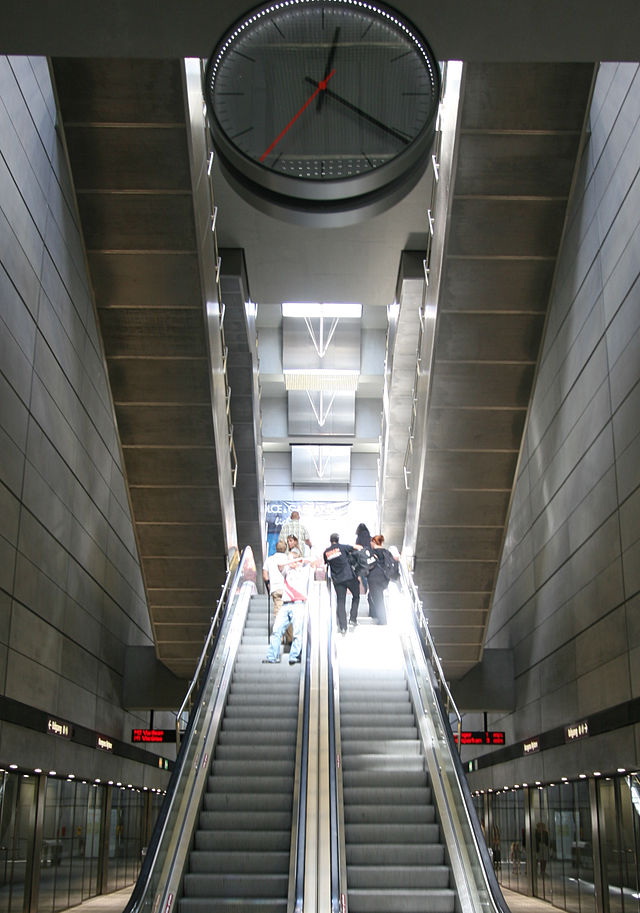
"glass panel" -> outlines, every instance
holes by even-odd
[[[575,837],[572,847],[572,859],[567,885],[567,909],[584,913],[595,913],[596,908],[595,895],[590,799],[589,794],[589,785],[585,780],[573,784],[573,794],[575,826]]]
[[[550,846],[549,819],[546,788],[540,787],[532,792],[532,840],[535,866],[534,881],[534,895],[550,902],[552,901],[552,888],[548,866],[550,855]]]
[[[68,906],[68,867],[66,872],[67,876],[67,884],[65,884],[65,872],[61,870],[62,862],[61,823],[62,781],[47,778],[45,786],[45,799],[42,846],[41,850],[38,910],[46,913],[58,909],[63,909]]]
[[[81,851],[84,858],[82,886],[82,900],[96,895],[98,891],[98,880],[100,837],[103,801],[103,791],[94,785],[80,784],[86,786],[83,822],[80,826],[80,832],[79,839],[82,845]]]
[[[144,794],[136,790],[117,789],[113,791],[109,840],[109,848],[108,891],[112,891],[133,883],[140,869],[143,835],[142,830],[144,822]]]
[[[621,861],[618,830],[615,783],[611,780],[605,780],[598,783],[599,820],[604,877],[605,881],[604,889],[609,895],[609,907],[610,913],[623,913],[623,908],[621,888],[622,880]]]
[[[640,830],[640,780],[636,774],[618,781],[619,791],[619,823],[622,902],[625,913],[640,913],[640,858],[638,853]]]
[[[37,782],[35,778],[24,778],[17,774],[3,772],[0,776],[0,912],[5,913],[21,913],[25,904],[25,889],[27,862],[32,850]]]

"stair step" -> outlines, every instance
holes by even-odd
[[[443,844],[437,843],[423,845],[417,844],[391,843],[369,843],[351,844],[346,847],[346,853],[347,865],[364,866],[389,866],[400,865],[435,866],[442,865],[445,857]]]
[[[286,873],[288,877],[289,867],[289,853],[273,851],[267,852],[262,851],[251,853],[243,851],[213,851],[195,850],[190,853],[189,862],[190,871],[194,873],[210,873],[219,872],[231,874],[236,874],[244,872],[259,873]]]
[[[348,889],[348,904],[350,913],[453,913],[455,901],[455,891],[446,889],[408,889],[401,891],[393,889]]]
[[[208,811],[249,812],[254,811],[264,812],[269,811],[286,811],[291,812],[292,804],[292,795],[291,790],[282,793],[272,792],[259,792],[251,791],[241,792],[237,790],[230,791],[223,793],[206,793],[203,802],[203,810]]]
[[[348,865],[348,881],[349,891],[353,888],[385,888],[398,890],[428,888],[449,888],[450,872],[449,867],[445,865],[422,866],[418,864],[414,865],[381,865]]]
[[[400,824],[408,826],[412,824],[430,824],[435,822],[435,807],[427,805],[385,805],[381,806],[376,804],[357,805],[345,804],[344,816],[346,824],[376,824],[381,827],[385,827],[389,824]]]
[[[265,899],[261,898],[180,898],[179,903],[179,913],[255,913],[287,913],[287,900],[278,898]]]
[[[207,783],[207,790],[209,794],[238,792],[257,793],[292,793],[294,781],[293,776],[262,776],[209,776]]]
[[[289,851],[291,838],[289,827],[285,830],[255,830],[251,831],[243,830],[209,831],[197,830],[195,836],[195,849],[204,851],[221,850],[240,850],[244,852],[259,851]]]
[[[184,894],[188,897],[217,898],[258,897],[266,898],[281,897],[287,898],[288,886],[288,872],[284,874],[271,874],[267,873],[251,874],[206,874],[198,873],[184,875]]]
[[[408,787],[397,786],[379,787],[354,787],[343,785],[344,797],[345,804],[361,805],[369,803],[384,806],[392,805],[396,806],[403,805],[419,805],[431,803],[431,790],[422,786]]]
[[[282,830],[291,827],[291,811],[259,811],[201,811],[199,817],[199,829],[220,831],[227,830],[267,830],[271,828]]]
[[[440,828],[437,823],[417,824],[402,824],[394,823],[388,824],[383,827],[376,823],[345,823],[346,843],[404,843],[408,844],[421,843],[426,844],[440,842]]]

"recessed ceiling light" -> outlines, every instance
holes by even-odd
[[[306,302],[282,302],[282,317],[317,318],[321,317],[345,319],[360,319],[362,315],[362,304],[358,303]]]

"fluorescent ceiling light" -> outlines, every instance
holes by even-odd
[[[285,386],[287,390],[324,390],[355,391],[358,385],[359,377],[359,371],[343,371],[323,370],[319,369],[303,372],[295,370],[284,371]]]
[[[362,305],[358,303],[352,303],[282,302],[282,317],[317,318],[323,317],[345,319],[360,319],[362,315]]]

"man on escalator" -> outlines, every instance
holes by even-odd
[[[289,665],[301,662],[302,634],[307,604],[310,581],[310,568],[311,560],[302,557],[299,550],[295,549],[289,553],[290,562],[281,568],[284,577],[283,600],[282,605],[275,619],[266,658],[261,661],[265,663],[280,663],[280,647],[282,635],[291,622],[293,629],[293,639],[289,654]]]
[[[324,561],[330,568],[332,580],[336,594],[336,608],[338,624],[340,633],[344,635],[347,630],[347,623],[345,603],[347,589],[351,592],[352,597],[349,624],[351,631],[356,627],[360,594],[360,585],[352,566],[350,556],[357,554],[356,550],[353,546],[340,543],[338,534],[333,532],[330,536],[330,544],[323,554]]]

